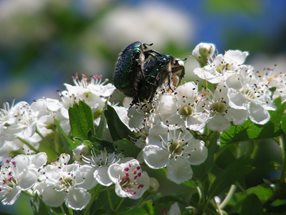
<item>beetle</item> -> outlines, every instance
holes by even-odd
[[[122,50],[119,55],[117,61],[115,65],[115,71],[113,81],[116,88],[122,92],[127,96],[132,97],[137,97],[137,90],[138,82],[144,77],[143,70],[143,65],[146,57],[154,51],[148,49],[148,45],[149,46],[153,45],[144,43],[137,41],[132,43]]]
[[[158,53],[154,52],[154,53],[150,54],[147,59],[145,59],[143,66],[143,70],[144,78],[141,79],[138,84],[138,90],[137,95],[134,99],[133,103],[137,103],[146,100],[151,102],[156,92],[157,88],[167,81],[169,89],[173,91],[174,87],[178,86],[185,73],[184,65],[184,61],[178,58],[168,55]]]
[[[144,101],[152,101],[158,87],[168,80],[168,86],[172,91],[174,86],[177,86],[184,75],[184,62],[179,59],[169,55],[162,54],[154,50],[147,48],[153,44],[142,43],[138,41],[132,43],[122,50],[119,55],[117,61],[115,65],[114,82],[115,87],[126,95],[133,98],[131,105]]]

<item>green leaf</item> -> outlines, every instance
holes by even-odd
[[[242,141],[253,140],[271,138],[281,135],[281,130],[277,130],[275,129],[275,125],[271,121],[266,124],[262,126],[258,125],[255,124],[250,121],[246,121],[244,124],[237,126],[233,126],[231,127],[227,130],[222,133],[220,137],[220,143],[223,144],[233,143]]]
[[[209,191],[208,194],[211,198],[224,192],[234,183],[237,181],[241,180],[246,174],[250,172],[251,169],[250,162],[249,158],[245,157],[242,157],[234,161],[224,169],[220,171],[215,180],[211,186]]]
[[[69,107],[69,116],[71,129],[71,133],[73,137],[79,138],[83,140],[87,139],[91,139],[89,138],[94,135],[94,134],[93,114],[91,108],[86,104],[84,102],[80,101],[79,103],[75,103],[70,109]]]
[[[262,215],[266,213],[263,213],[263,210],[261,202],[259,200],[256,195],[252,194],[250,194],[244,201],[242,206],[241,213],[239,214],[248,215]]]
[[[236,192],[227,205],[230,206],[233,208],[241,208],[241,206],[247,197],[247,196],[252,195],[254,194],[259,200],[262,204],[266,203],[273,195],[273,189],[266,185],[260,185],[249,188],[245,191],[240,192]]]
[[[114,141],[119,140],[125,138],[130,140],[134,136],[133,134],[125,124],[121,121],[113,107],[109,105],[107,105],[107,109],[104,112],[107,122],[111,136]]]
[[[282,116],[281,121],[282,121],[281,128],[285,135],[286,133],[286,113]]]
[[[249,120],[244,123],[241,125],[236,126],[232,126],[227,130],[221,134],[220,139],[221,144],[225,144],[244,141],[251,140],[263,139],[276,137],[282,134],[282,129],[285,133],[286,129],[286,115],[285,111],[286,107],[286,103],[282,104],[281,99],[277,99],[275,100],[276,110],[274,111],[269,111],[270,115],[270,121],[264,125],[258,125],[253,123]]]
[[[136,158],[139,153],[141,150],[141,149],[137,147],[134,143],[126,139],[122,139],[114,142],[114,145],[117,150],[123,154],[124,154],[125,157],[134,157]]]

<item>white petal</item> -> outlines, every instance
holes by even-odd
[[[249,53],[244,51],[244,52],[239,51],[241,50],[228,50],[230,51],[226,51],[226,53],[224,55],[224,60],[228,63],[232,63],[237,64],[239,65],[244,63],[246,58],[247,57]]]
[[[230,121],[232,121],[235,125],[239,125],[246,121],[248,117],[248,115],[249,115],[247,110],[241,110],[237,109],[229,108],[226,114],[226,118]]]
[[[166,94],[168,93],[161,95],[160,101],[158,107],[158,111],[161,117],[164,119],[169,117],[176,112],[176,100],[174,94]]]
[[[61,206],[64,201],[65,197],[65,193],[64,191],[60,192],[55,190],[53,186],[45,186],[42,193],[41,192],[42,198],[42,200],[49,206],[53,207],[57,207]]]
[[[91,198],[90,192],[89,194],[85,189],[70,189],[66,197],[65,204],[70,208],[74,210],[80,210],[84,209],[89,202]]]
[[[188,180],[192,178],[193,172],[190,164],[187,160],[183,159],[176,159],[178,160],[173,160],[169,162],[169,164],[167,168],[167,178],[176,183],[179,184]]]
[[[107,172],[108,172],[108,167],[104,166],[105,167],[100,167],[94,171],[94,177],[98,183],[104,186],[110,186],[112,183],[111,178],[110,180],[109,176]]]
[[[29,159],[27,155],[18,155],[12,159],[16,162],[16,164],[17,172],[20,173],[26,170],[29,166]]]
[[[209,120],[207,124],[208,128],[214,131],[221,131],[225,130],[230,126],[230,122],[222,115],[218,113],[214,116],[214,117]]]
[[[262,125],[265,124],[269,121],[270,117],[270,116],[269,112],[265,110],[262,106],[252,103],[250,105],[249,114],[250,114],[249,118],[250,118],[252,122]]]
[[[130,198],[134,199],[138,199],[141,198],[144,193],[148,188],[149,190],[150,184],[150,178],[146,172],[143,172],[141,176],[137,181],[138,183],[143,185],[143,187],[137,190],[137,191],[136,195],[134,195]]]
[[[59,110],[62,106],[62,105],[59,101],[55,99],[47,98],[46,101],[47,108],[51,111],[55,112]]]
[[[28,170],[26,171],[20,176],[18,184],[19,186],[22,190],[26,190],[30,188],[34,185],[37,180],[38,176],[36,171],[34,170]]]
[[[122,176],[123,172],[123,170],[121,166],[119,165],[121,164],[115,163],[111,165],[110,165],[108,169],[108,175],[111,180],[113,183],[117,183],[118,179]]]
[[[15,187],[9,191],[2,200],[2,203],[5,205],[10,205],[14,204],[21,192],[21,189],[19,187]]]
[[[225,82],[226,86],[229,88],[237,89],[237,90],[241,89],[243,85],[241,81],[241,77],[242,78],[239,74],[234,74],[236,75],[231,75],[230,78],[229,76]]]
[[[188,151],[187,153],[188,148],[184,149],[186,150],[184,153],[190,154],[189,161],[192,165],[198,165],[204,162],[206,159],[208,155],[208,149],[204,146],[204,142],[199,140],[193,140],[190,145],[192,149],[192,151],[188,153]]]
[[[246,110],[248,107],[248,102],[241,94],[241,93],[234,89],[230,88],[229,87],[227,95],[229,100],[229,106],[235,109],[242,109]]]
[[[120,197],[124,198],[132,196],[130,193],[124,191],[120,185],[120,183],[116,183],[115,186],[115,193]]]
[[[96,186],[97,182],[94,178],[93,176],[94,172],[94,168],[90,166],[86,165],[82,165],[84,166],[80,166],[80,167],[76,174],[76,179],[77,181],[81,181],[79,186],[86,189],[90,189]],[[82,181],[80,180],[83,179]]]
[[[143,150],[144,160],[146,164],[150,167],[154,169],[157,169],[165,167],[167,165],[169,153],[167,151],[160,147],[155,145],[146,145]]]
[[[45,164],[46,164],[47,160],[47,154],[43,152],[39,153],[35,155],[32,155],[31,158],[31,164],[33,164],[36,169],[37,167],[37,169],[41,167]]]
[[[197,93],[198,87],[194,82],[188,82],[184,84],[183,84],[176,88],[177,95],[176,96],[176,97],[180,96],[181,97],[183,96],[193,98],[191,97],[195,96],[195,93]]]

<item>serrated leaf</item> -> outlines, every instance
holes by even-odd
[[[107,109],[104,112],[111,136],[114,141],[119,140],[124,138],[129,139],[130,139],[134,136],[133,134],[125,124],[121,121],[113,107],[109,105],[107,105]]]
[[[262,205],[260,201],[259,200],[256,195],[252,194],[250,194],[244,201],[242,205],[241,213],[239,214],[247,215],[251,215],[256,214],[254,215],[259,215],[266,214],[263,211]]]
[[[122,139],[114,142],[114,145],[116,149],[120,152],[126,157],[134,157],[136,158],[139,153],[141,150],[141,149],[137,147],[134,143],[126,139]]]
[[[89,138],[94,135],[94,134],[93,114],[91,108],[86,104],[84,102],[80,101],[79,103],[75,103],[70,109],[69,107],[69,116],[71,129],[71,133],[73,137],[79,138],[83,140],[87,139],[91,139]]]
[[[248,173],[249,173],[251,169],[250,162],[249,158],[245,157],[241,157],[233,162],[229,165],[223,170],[220,171],[220,174],[217,175],[215,180],[211,186],[209,191],[208,194],[211,198],[224,192],[234,183],[242,178]]]
[[[227,130],[222,133],[220,137],[220,142],[223,146],[223,144],[233,143],[241,141],[253,140],[269,138],[277,137],[277,136],[281,135],[281,130],[279,129],[280,130],[275,129],[275,124],[271,122],[271,121],[266,124],[262,126],[258,125],[255,124],[250,121],[246,121],[244,124],[236,126],[232,126]]]

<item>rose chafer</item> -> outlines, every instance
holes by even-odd
[[[154,50],[147,48],[153,44],[146,44],[138,41],[129,45],[120,53],[115,66],[114,83],[115,87],[126,95],[133,98],[132,105],[142,101],[152,101],[158,87],[167,81],[169,88],[172,89],[177,86],[184,75],[184,62],[179,59],[169,55],[161,54]]]

